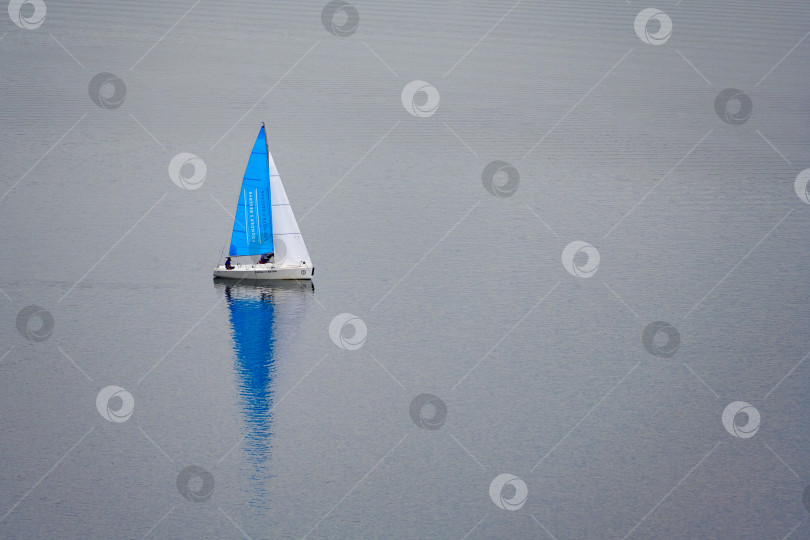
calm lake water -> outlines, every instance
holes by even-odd
[[[25,4],[0,21],[1,268],[0,277],[0,537],[13,538],[810,538],[810,426],[808,321],[810,209],[801,172],[810,166],[810,46],[807,2],[625,2],[457,0],[334,4],[318,1],[48,1]],[[213,282],[211,273],[228,241],[242,173],[261,121],[267,122],[271,148],[316,268],[314,281],[283,285]],[[168,164],[181,152],[200,158],[182,174],[203,182],[172,182]]]

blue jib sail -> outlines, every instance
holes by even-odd
[[[274,251],[272,225],[271,199],[266,135],[264,126],[262,126],[255,143],[244,175],[233,227],[229,255],[236,256],[258,255]]]

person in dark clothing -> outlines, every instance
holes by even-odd
[[[259,263],[260,264],[266,264],[274,261],[274,252],[269,253],[261,256]]]
[[[227,257],[225,263],[225,265],[226,269],[230,270],[234,268],[231,262],[231,257]]]

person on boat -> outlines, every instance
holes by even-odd
[[[231,257],[227,257],[225,263],[225,265],[226,269],[230,270],[234,268],[231,262]]]
[[[261,256],[259,263],[260,264],[266,264],[274,261],[274,252],[269,253]]]

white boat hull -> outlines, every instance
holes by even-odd
[[[224,265],[220,265],[214,269],[214,277],[241,280],[311,280],[314,272],[314,267],[310,266],[280,267],[273,266],[272,264],[251,264],[249,265],[235,265],[232,270],[226,269]]]

